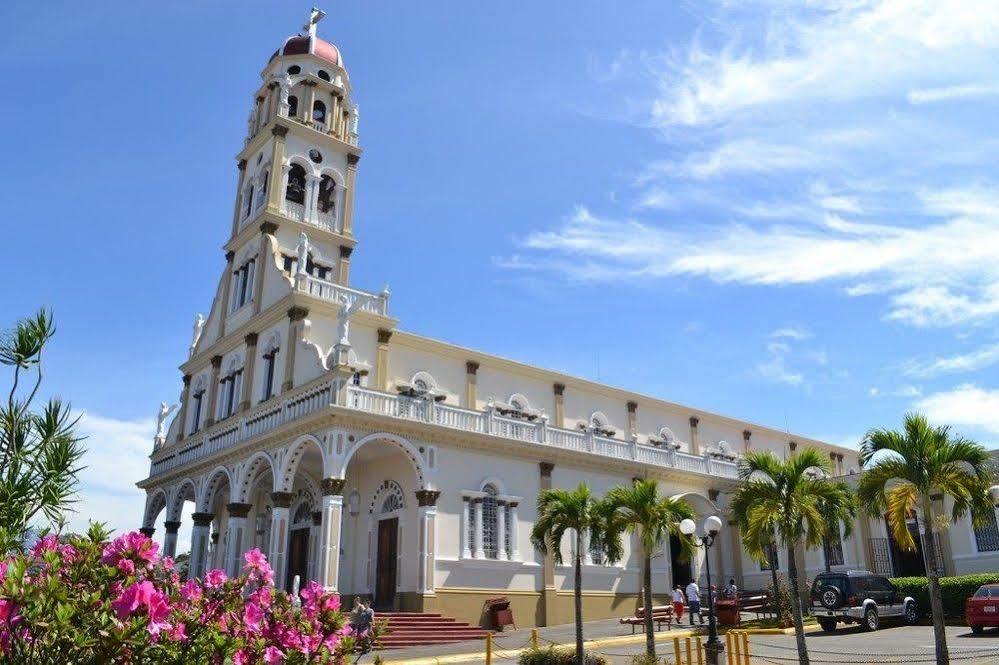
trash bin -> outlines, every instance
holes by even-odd
[[[509,600],[505,597],[489,598],[485,602],[485,609],[490,616],[491,624],[494,629],[500,630],[507,625],[512,625],[516,628]]]
[[[740,608],[738,599],[717,599],[715,603],[716,616],[719,624],[729,626],[738,626],[740,623]]]

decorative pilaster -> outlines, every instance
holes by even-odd
[[[215,423],[216,405],[218,394],[219,377],[222,358],[221,354],[211,358],[211,364],[212,370],[207,388],[208,392],[208,402],[207,406],[208,410],[206,416],[205,425],[206,429]]]
[[[309,310],[303,307],[296,306],[289,309],[287,313],[289,321],[287,340],[288,340],[288,348],[284,372],[284,380],[282,384],[282,392],[286,392],[294,387],[294,375],[296,352],[301,336],[301,330],[302,322],[308,316]]]
[[[191,554],[189,564],[189,578],[193,579],[202,577],[206,571],[209,551],[209,531],[214,518],[214,514],[197,512],[192,515],[194,524],[192,531]]]
[[[309,530],[309,545],[307,574],[309,580],[316,580],[319,575],[319,557],[321,533],[322,510],[311,512],[312,524]]]
[[[267,210],[273,214],[281,214],[281,202],[285,194],[285,185],[286,169],[285,158],[287,126],[276,123],[271,130],[274,137],[271,159],[271,169],[269,175]]]
[[[497,500],[496,510],[497,520],[497,559],[505,561],[509,559],[507,552],[506,527],[506,502],[503,500]]]
[[[465,408],[477,410],[477,372],[480,366],[478,362],[469,360],[466,364],[465,388],[464,403]]]
[[[419,533],[418,544],[420,556],[418,582],[418,589],[425,594],[434,594],[435,585],[436,529],[436,504],[440,495],[440,491],[424,489],[415,492],[418,503],[418,523]]]
[[[386,391],[388,387],[389,343],[393,332],[391,329],[379,328],[377,332],[376,370],[375,383],[376,390]]]
[[[519,525],[519,503],[515,501],[509,503],[510,513],[510,538],[509,547],[511,560],[517,561],[520,557],[519,548],[518,525]]]
[[[257,349],[258,333],[248,333],[244,338],[246,349],[243,378],[242,398],[239,407],[239,411],[245,411],[249,409],[251,404],[252,391],[255,374],[255,364],[257,353]]]
[[[553,383],[555,409],[554,418],[554,426],[560,428],[565,428],[564,395],[565,385],[561,383]]]
[[[345,484],[345,479],[333,478],[324,478],[322,482],[322,514],[319,582],[329,591],[338,591],[338,586],[340,542],[343,500],[342,494]]]
[[[553,625],[557,620],[558,615],[557,602],[557,591],[555,586],[554,565],[554,557],[550,551],[543,559],[543,593],[544,611],[543,615],[544,625]],[[552,474],[555,464],[548,462],[539,462],[540,477],[539,488],[543,491],[552,488]],[[558,414],[562,391],[557,387],[562,384],[556,384],[556,413]],[[556,548],[559,544],[552,543]]]
[[[691,448],[689,452],[693,455],[700,455],[700,448],[698,430],[699,418],[695,416],[691,416],[689,419],[690,431],[690,444]]]
[[[236,193],[231,232],[231,236],[235,236],[239,229],[239,224],[243,200],[242,196],[246,170],[247,160],[241,159],[237,165],[239,173],[238,177]]]
[[[461,534],[462,552],[461,554],[462,558],[471,558],[472,554],[472,544],[469,539],[471,512],[470,507],[471,497],[467,496],[462,496],[462,513]]]
[[[175,520],[168,520],[164,522],[165,532],[163,552],[163,556],[174,558],[176,557],[176,550],[179,528],[182,522]]]
[[[233,262],[235,254],[232,250],[226,252],[225,257],[226,261],[225,276],[223,283],[223,287],[221,305],[221,317],[216,340],[222,338],[225,333],[225,323],[229,313],[229,308],[230,296],[234,279],[233,272]]]
[[[350,258],[353,250],[351,246],[342,245],[339,249],[339,253],[340,259],[338,264],[337,283],[343,286],[348,286],[350,266]]]
[[[483,499],[480,497],[474,497],[472,501],[474,517],[474,558],[481,559],[485,558],[483,538]]]
[[[308,126],[313,126],[312,114],[315,100],[315,90],[317,83],[314,81],[307,80],[302,83],[306,92],[303,106],[301,110],[301,118],[304,124]]]
[[[253,299],[253,314],[259,313],[262,305],[262,295],[265,273],[272,260],[272,242],[274,234],[279,226],[272,222],[263,222],[260,226],[261,233],[256,261],[256,268],[254,272]]]
[[[182,380],[183,384],[177,420],[179,424],[177,438],[178,442],[183,440],[187,426],[187,406],[190,396],[190,388],[191,376],[185,373]]]
[[[289,492],[271,492],[272,508],[272,519],[270,532],[269,555],[269,562],[274,572],[275,586],[285,588],[287,568],[287,549],[289,538],[288,530],[289,526],[289,511],[294,495]]]
[[[743,431],[744,452],[749,452],[751,448],[751,440],[752,432],[748,429]]]
[[[637,426],[637,412],[638,404],[634,401],[627,401],[627,427],[626,438],[631,441],[637,434],[638,429]]]
[[[347,165],[344,202],[342,234],[349,237],[352,236],[352,219],[354,203],[354,195],[357,170],[357,166],[360,156],[355,154],[347,154]]]
[[[247,516],[252,506],[248,503],[231,502],[226,505],[228,513],[227,542],[225,557],[225,572],[231,577],[238,576],[242,568],[242,559],[243,549],[249,541],[247,534]]]

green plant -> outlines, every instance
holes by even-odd
[[[656,657],[649,656],[648,654],[643,654],[641,655],[633,656],[631,660],[631,665],[663,665],[665,661]]]
[[[573,648],[549,646],[547,647],[522,651],[518,660],[518,665],[574,665],[577,661],[577,654]],[[607,665],[607,660],[598,654],[584,653],[583,665]]]
[[[694,548],[693,538],[680,533],[679,524],[683,519],[695,517],[692,508],[683,500],[659,494],[658,484],[653,480],[635,480],[631,486],[617,486],[608,492],[600,508],[608,540],[619,544],[623,533],[627,531],[636,535],[643,567],[643,594],[646,643],[646,655],[654,659],[656,655],[651,609],[654,605],[652,592],[651,557],[669,535],[675,535],[680,540],[682,551],[676,555],[688,559]]]
[[[65,509],[72,503],[77,484],[78,463],[84,451],[80,438],[74,433],[78,418],[71,417],[71,407],[57,399],[50,399],[39,412],[32,411],[32,404],[41,386],[43,371],[42,362],[43,352],[56,330],[51,313],[41,310],[33,317],[19,321],[13,330],[0,337],[0,363],[13,369],[12,383],[5,403],[0,406],[0,555],[21,548],[27,528],[37,517],[42,516],[52,524],[61,523]]]
[[[740,464],[739,475],[743,483],[736,492],[731,503],[733,515],[738,523],[746,551],[758,561],[767,561],[767,543],[776,538],[787,550],[790,597],[799,661],[803,665],[809,662],[807,647],[804,636],[802,599],[795,553],[799,546],[810,548],[819,547],[830,534],[831,528],[843,522],[847,536],[856,514],[856,506],[852,492],[845,483],[828,479],[831,472],[828,457],[809,446],[782,461],[769,451],[747,452]]]
[[[999,573],[983,573],[977,574],[947,577],[940,577],[939,582],[943,611],[946,618],[951,619],[963,619],[965,600],[976,592],[979,587],[985,584],[999,584]],[[904,577],[891,579],[892,583],[902,595],[913,597],[920,612],[928,616],[930,606],[929,599],[929,586],[927,577]]]
[[[791,595],[787,585],[781,577],[776,577],[777,582],[776,587],[772,581],[767,589],[771,601],[774,605],[774,612],[776,616],[776,622],[779,627],[786,628],[793,626],[793,618],[791,610],[792,604],[790,596]]]
[[[951,517],[955,522],[970,513],[975,524],[979,524],[994,510],[988,495],[994,472],[990,455],[981,445],[961,437],[952,436],[948,427],[932,427],[924,416],[910,412],[904,416],[902,430],[876,429],[869,431],[861,445],[861,463],[865,468],[858,485],[858,497],[871,516],[879,519],[885,515],[898,546],[911,551],[917,548],[907,524],[910,516],[919,516],[925,527],[924,565],[927,573],[928,603],[932,613],[937,664],[944,665],[949,661],[945,630],[945,615],[935,552],[938,547],[939,522],[934,515],[931,497],[936,494],[951,497],[953,504]]]

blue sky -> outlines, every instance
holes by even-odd
[[[904,410],[917,408],[992,446],[999,435],[999,194],[996,190],[999,6],[992,2],[863,0],[717,2],[335,3],[319,33],[341,47],[362,114],[353,283],[374,290],[388,282],[403,329],[851,446],[872,426],[897,424]],[[0,69],[9,91],[0,107],[6,159],[0,160],[0,200],[8,233],[0,248],[0,280],[5,324],[43,304],[54,308],[61,330],[48,358],[48,386],[85,411],[91,450],[84,491],[87,512],[129,527],[142,507],[131,483],[146,473],[156,406],[175,397],[194,313],[208,310],[222,264],[236,174],[233,157],[241,145],[252,90],[270,53],[304,22],[308,3],[244,2],[9,2],[0,7]]]

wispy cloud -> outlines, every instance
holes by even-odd
[[[960,385],[954,389],[930,394],[916,403],[916,408],[927,415],[932,422],[976,428],[993,435],[999,435],[999,390],[983,388],[971,383]]]
[[[969,372],[983,369],[999,362],[999,343],[984,346],[969,352],[950,356],[938,357],[927,361],[911,360],[906,362],[903,368],[907,375],[921,377],[931,377],[943,374]]]
[[[947,86],[943,87],[918,89],[910,91],[907,95],[908,102],[915,105],[939,102],[946,102],[965,99],[999,95],[999,83],[970,83],[970,84]]]

